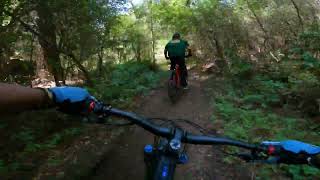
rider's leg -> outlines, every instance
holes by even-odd
[[[175,57],[170,57],[170,71],[171,71],[175,70],[175,66],[177,61]],[[174,79],[173,78],[173,75],[171,74],[170,80]]]
[[[170,70],[174,70],[175,68],[176,62],[176,58],[174,57],[170,57]]]
[[[187,73],[187,69],[185,63],[185,59],[183,58],[179,58],[178,62],[181,72],[181,84],[184,88],[185,87],[188,85],[187,82],[187,78],[188,74]]]

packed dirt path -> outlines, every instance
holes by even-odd
[[[188,119],[204,127],[214,133],[217,129],[213,127],[210,118],[212,114],[212,105],[210,105],[209,100],[204,91],[207,77],[191,72],[189,78],[190,89],[186,91],[176,104],[172,104],[167,97],[167,88],[163,87],[153,91],[150,95],[144,98],[135,112],[146,117],[160,117],[172,119]],[[124,180],[131,179],[140,180],[144,179],[143,147],[147,144],[152,144],[153,135],[138,127],[134,127],[118,139],[113,145],[114,147],[96,167],[91,177],[92,180],[103,180],[107,179],[118,180]],[[243,166],[231,167],[222,162],[223,157],[220,151],[213,149],[218,147],[209,146],[189,145],[188,147],[189,163],[184,165],[178,165],[176,171],[175,179],[182,180],[200,180],[223,179],[251,179]],[[186,129],[188,126],[183,125]],[[193,130],[189,128],[187,130]]]

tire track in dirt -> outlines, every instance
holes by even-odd
[[[212,107],[209,102],[209,99],[204,92],[204,88],[206,77],[202,76],[195,72],[191,72],[189,80],[190,89],[180,98],[176,104],[171,104],[167,96],[167,91],[166,87],[155,90],[148,96],[142,100],[142,104],[134,111],[146,117],[160,117],[172,119],[188,119],[210,130],[215,131],[210,120],[212,113]],[[147,144],[152,144],[153,139],[153,135],[138,127],[134,127],[112,144],[114,148],[111,150],[96,168],[91,178],[92,180],[113,179],[111,180],[144,179],[143,147]],[[250,179],[246,169],[240,166],[235,167],[228,165],[222,162],[223,155],[217,150],[210,146],[188,145],[189,164],[183,165],[178,165],[176,171],[175,179],[180,180],[200,180],[223,179]]]

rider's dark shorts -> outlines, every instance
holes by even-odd
[[[170,69],[170,70],[174,70],[175,69],[175,65],[178,64],[182,70],[186,70],[185,59],[184,57],[170,57],[171,64]]]

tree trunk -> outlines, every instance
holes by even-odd
[[[263,24],[258,16],[248,1],[248,0],[246,1],[249,9],[253,14],[261,30],[263,31],[264,35],[265,35],[263,44],[264,50],[265,52],[268,48],[268,43],[270,39],[270,36],[268,35],[268,31],[265,29]]]
[[[140,62],[141,60],[141,46],[140,42],[138,42],[137,49],[137,61]]]
[[[5,65],[6,63],[5,64],[6,60],[3,54],[4,52],[3,53],[2,49],[0,45],[0,72],[4,72]],[[0,81],[3,77],[1,76],[5,73],[0,73]]]
[[[34,44],[35,38],[33,34],[31,35],[30,48],[30,54],[29,61],[32,62],[33,60],[34,46]]]
[[[99,51],[98,56],[97,71],[98,73],[97,74],[98,78],[101,78],[102,74],[102,70],[103,58],[103,53],[104,49],[102,46],[100,49],[100,53]]]
[[[262,23],[260,19],[252,7],[248,1],[249,0],[246,1],[249,9],[253,14],[255,18],[255,19],[259,25],[260,28],[265,34],[267,37],[267,32]]]
[[[296,31],[291,28],[291,24],[287,21],[289,20],[285,20],[284,23],[286,23],[288,26],[288,30],[296,37],[298,37],[298,34],[295,32]]]
[[[46,69],[44,70],[48,70],[48,66],[44,60],[43,49],[38,45],[36,45],[35,48],[35,53],[36,69],[36,75],[40,77],[41,76],[40,72],[41,74],[41,70]]]
[[[87,84],[92,86],[93,84],[93,83],[92,79],[91,79],[89,74],[87,70],[86,69],[76,57],[73,53],[63,52],[63,53],[69,57],[82,72],[85,77],[86,81],[87,79]]]
[[[298,5],[296,4],[294,0],[291,0],[292,3],[295,9],[296,10],[300,25],[301,25],[302,31],[304,30],[304,26],[303,19],[302,19]]]
[[[154,32],[154,27],[153,14],[152,10],[153,0],[150,0],[150,28],[151,32],[152,44],[152,61],[154,68],[156,64],[155,52],[155,48],[156,42]]]
[[[317,13],[318,13],[318,11],[316,7],[318,5],[311,2],[306,2],[310,5],[311,9],[311,12],[313,20],[313,23],[316,24],[317,24],[318,20],[319,21]],[[320,4],[320,1],[319,2]]]
[[[64,74],[59,55],[60,55],[59,51],[57,47],[56,37],[55,26],[53,23],[53,16],[48,6],[47,1],[42,1],[42,0],[37,3],[36,10],[38,13],[39,19],[37,20],[37,24],[39,28],[39,33],[41,37],[40,39],[39,37],[39,42],[43,50],[44,58],[44,59],[48,64],[48,68],[49,70],[53,75],[57,86],[61,86],[61,82],[64,82]]]
[[[217,57],[221,59],[221,60],[225,60],[224,55],[223,48],[220,42],[217,37],[216,33],[215,32],[211,32],[214,33],[209,36],[211,40],[210,41],[212,45],[212,47],[216,49],[217,55]]]
[[[223,49],[221,45],[219,40],[215,37],[214,38],[215,44],[217,52],[217,56],[221,59],[224,60],[224,56]]]

